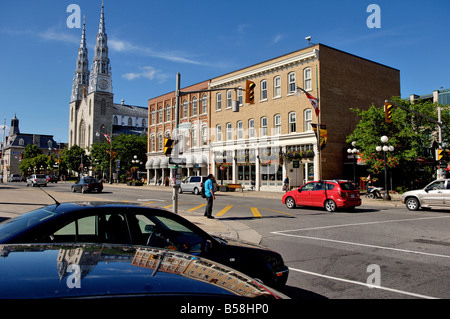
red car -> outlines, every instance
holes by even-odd
[[[309,182],[297,189],[285,193],[282,199],[282,203],[286,205],[290,210],[298,206],[305,206],[324,207],[328,212],[333,212],[338,208],[346,208],[351,209],[361,205],[360,193],[351,182],[342,180],[322,180]]]

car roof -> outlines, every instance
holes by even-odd
[[[0,298],[14,299],[49,298],[123,297],[164,296],[170,298],[174,296],[209,296],[274,298],[273,294],[249,277],[228,267],[209,260],[176,251],[138,246],[108,245],[44,245],[40,244],[28,245],[3,245],[0,249],[1,256],[0,261]]]

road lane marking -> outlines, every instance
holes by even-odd
[[[289,270],[302,273],[320,277],[333,280],[340,281],[348,283],[353,284],[369,287],[367,283],[360,282],[346,279],[342,278],[325,275],[294,268],[289,267]],[[438,298],[419,294],[391,288],[371,285],[369,289],[374,288],[407,295],[426,299],[440,299]]]
[[[206,204],[202,204],[200,205],[199,205],[195,207],[188,210],[189,211],[194,211],[205,206],[206,206]]]
[[[164,206],[163,208],[169,208],[173,206],[173,204],[169,204],[171,205]]]
[[[351,245],[371,248],[378,249],[390,250],[399,252],[415,254],[445,258],[450,258],[450,256],[446,255],[428,253],[403,249],[375,245],[365,244],[352,242],[336,240],[317,237],[305,236],[299,235],[287,234],[279,232],[271,232],[272,234],[276,234],[284,236],[294,237],[315,240],[324,241],[337,243]]]
[[[227,205],[226,207],[216,214],[216,216],[223,216],[227,211],[233,207],[233,205]]]
[[[354,226],[358,226],[369,225],[387,223],[396,222],[411,221],[424,220],[433,219],[450,218],[450,216],[439,216],[435,217],[431,217],[413,218],[406,219],[388,220],[371,222],[359,223],[345,224],[337,225],[325,226],[306,228],[288,230],[278,231],[276,232],[279,233],[292,232],[308,230],[313,230],[326,229],[343,227]]]
[[[261,214],[260,214],[258,209],[255,207],[251,207],[252,215],[253,213],[254,217],[258,218],[262,218]]]

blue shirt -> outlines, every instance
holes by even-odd
[[[213,184],[211,179],[208,179],[205,183],[205,195],[206,197],[210,197],[212,196],[211,191],[212,190],[214,194],[214,191]]]

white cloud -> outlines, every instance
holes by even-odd
[[[154,51],[153,49],[145,47],[135,45],[129,42],[116,39],[112,39],[108,41],[108,45],[110,49],[118,52],[140,54],[146,56],[158,58],[174,62],[190,64],[201,65],[209,65],[205,63],[197,61],[187,57],[188,55],[182,52],[158,51]]]
[[[167,79],[167,75],[156,69],[150,66],[145,66],[140,68],[140,72],[136,73],[132,72],[128,73],[122,75],[122,77],[130,81],[142,78],[150,80],[155,80],[159,83],[163,83]]]

